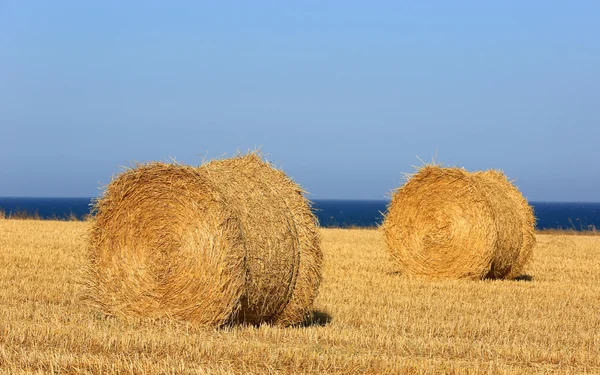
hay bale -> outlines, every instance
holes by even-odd
[[[320,269],[322,256],[314,217],[300,187],[255,154],[210,162],[198,168],[160,163],[141,165],[126,171],[111,182],[95,206],[96,218],[89,239],[90,266],[88,274],[90,296],[95,304],[110,314],[149,317],[169,316],[196,324],[217,326],[229,323],[259,324],[264,322],[286,325],[302,322],[312,306],[321,278]]]
[[[447,278],[454,279],[513,278],[519,276],[531,258],[535,240],[533,211],[520,192],[506,179],[502,172],[492,171],[470,173],[460,168],[444,168],[434,165],[426,165],[410,178],[404,186],[394,192],[382,228],[393,262],[405,276],[416,276],[434,279]]]

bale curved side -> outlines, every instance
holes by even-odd
[[[303,322],[310,313],[322,279],[321,271],[323,256],[320,246],[320,238],[318,230],[318,223],[317,219],[310,209],[310,202],[304,197],[303,193],[298,186],[288,179],[291,193],[286,199],[288,207],[294,218],[295,225],[298,230],[300,253],[300,262],[296,284],[291,300],[280,314],[275,317],[274,322],[280,325],[291,325]]]
[[[536,241],[535,232],[535,217],[532,208],[521,193],[507,178],[503,173],[499,171],[489,170],[482,173],[482,177],[486,178],[493,184],[497,186],[496,191],[502,191],[504,205],[517,215],[511,215],[513,218],[513,231],[515,240],[520,242],[516,252],[509,257],[505,256],[506,261],[504,269],[500,274],[504,277],[511,279],[520,276],[526,267],[531,261]]]
[[[255,316],[268,317],[266,321],[282,325],[291,325],[303,321],[316,295],[320,282],[321,254],[316,222],[314,217],[300,187],[283,173],[262,160],[258,155],[252,153],[248,155],[213,161],[201,167],[215,185],[222,187],[223,193],[236,209],[243,213],[240,216],[248,254],[255,254],[247,260],[248,283],[242,300],[243,306],[240,318],[245,321],[256,322]],[[263,269],[262,264],[271,264],[280,265],[269,269]],[[274,301],[273,295],[283,295],[282,301]]]
[[[462,278],[473,279],[510,277],[518,271],[520,262],[526,262],[527,253],[532,247],[524,229],[527,225],[522,202],[517,199],[520,194],[516,188],[508,188],[509,183],[501,172],[494,171],[471,173],[459,168],[442,168],[438,166],[429,165],[422,168],[402,187],[394,193],[382,227],[392,259],[404,275],[432,278]]]

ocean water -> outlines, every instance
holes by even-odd
[[[66,219],[72,214],[79,219],[90,213],[90,208],[91,198],[31,198],[9,197],[0,197],[0,210],[4,211],[5,215],[9,215],[25,211],[29,214],[36,214],[45,219],[49,219],[53,218],[60,219]]]
[[[325,227],[371,227],[379,225],[383,219],[382,212],[386,211],[388,200],[314,200],[313,209],[318,218],[321,225]],[[600,227],[600,203],[531,202],[537,221],[537,229],[564,229],[587,230]],[[24,211],[30,214],[36,213],[43,218],[67,219],[71,215],[81,219],[90,212],[91,198],[19,198],[5,197],[0,199],[0,209],[8,215]]]
[[[385,212],[389,201],[385,200],[362,201],[356,200],[316,200],[314,207],[317,215],[322,226],[327,227],[366,227],[379,225],[383,219],[381,212]],[[537,229],[562,229],[583,230],[600,229],[600,203],[539,202],[530,202],[534,210]]]

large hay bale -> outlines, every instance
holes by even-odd
[[[233,322],[255,324],[266,322],[287,325],[301,322],[309,311],[321,280],[320,268],[322,259],[316,221],[302,190],[284,174],[253,154],[210,162],[198,168],[162,163],[153,163],[128,170],[113,180],[95,206],[96,219],[90,234],[89,245],[90,262],[89,273],[90,296],[93,302],[109,314],[157,317],[169,316],[196,324],[217,326]]]
[[[382,227],[392,259],[403,275],[435,279],[446,278],[456,279],[511,278],[519,276],[531,258],[535,237],[534,228],[535,220],[531,208],[520,192],[508,181],[502,172],[492,171],[470,173],[460,168],[444,168],[434,165],[428,165],[423,167],[400,188],[394,192]]]

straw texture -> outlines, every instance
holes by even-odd
[[[470,173],[460,168],[443,168],[436,165],[426,165],[410,178],[404,186],[394,192],[382,227],[393,262],[404,275],[435,279],[448,278],[454,279],[513,278],[519,276],[531,258],[535,243],[534,228],[535,221],[531,207],[516,188],[506,178],[502,172],[492,171]]]
[[[321,280],[320,270],[322,259],[316,227],[316,220],[301,189],[282,173],[253,153],[248,155],[210,162],[200,167],[194,167],[160,163],[141,165],[126,171],[111,182],[95,206],[96,219],[89,237],[89,293],[94,303],[109,314],[149,317],[168,316],[198,324],[217,326],[229,323],[259,324],[264,322],[288,325],[301,322],[310,310]]]

